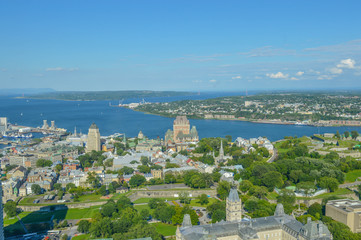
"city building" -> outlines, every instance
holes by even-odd
[[[357,233],[361,232],[361,201],[355,200],[345,199],[342,199],[338,200],[331,200],[327,202],[326,207],[326,216],[330,217],[335,220],[340,222],[346,225],[350,228],[352,232]]]
[[[8,129],[7,130],[8,125],[7,118],[5,117],[0,117],[0,134],[3,134],[4,135]]]
[[[168,129],[165,135],[165,142],[164,140],[165,145],[169,147],[169,148],[173,148],[177,151],[186,149],[188,145],[185,143],[190,142],[195,142],[199,141],[198,133],[196,128],[194,125],[191,129],[189,121],[186,116],[177,116],[173,123],[173,131],[169,129]]]
[[[87,141],[86,147],[86,151],[87,153],[93,151],[100,151],[101,149],[100,134],[99,129],[95,123],[93,123],[90,127],[89,129]]]
[[[298,240],[331,240],[332,236],[326,226],[321,221],[312,221],[311,218],[307,218],[307,223],[304,225],[293,217],[284,213],[283,204],[278,204],[273,216],[251,219],[243,221],[241,217],[241,203],[236,189],[232,189],[227,200],[226,209],[227,221],[222,221],[214,224],[200,225],[192,226],[191,220],[188,214],[184,215],[183,223],[181,227],[178,226],[176,233],[176,240],[183,240],[204,239],[215,240]]]
[[[237,221],[238,219],[242,219],[242,203],[238,195],[237,189],[236,188],[232,188],[227,199],[226,200],[226,221]]]
[[[0,180],[0,240],[4,240],[5,239],[4,236],[4,232],[3,215],[3,206],[2,195],[3,197],[2,188],[2,184]]]

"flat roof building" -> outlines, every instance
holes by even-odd
[[[355,200],[346,199],[342,199],[340,200],[330,200],[326,205],[326,216],[328,216],[335,220],[340,222],[350,227],[351,231],[355,233],[360,233],[361,231],[361,201]]]

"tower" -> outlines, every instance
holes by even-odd
[[[93,123],[90,127],[89,129],[87,143],[86,147],[86,151],[87,153],[93,151],[93,150],[98,151],[102,150],[101,149],[100,138],[100,134],[99,129],[95,123]]]
[[[242,203],[240,199],[239,198],[238,193],[236,188],[232,187],[230,191],[229,195],[226,201],[226,221],[240,221],[242,218]]]
[[[221,144],[219,154],[219,159],[222,159],[220,160],[224,159],[224,155],[223,144],[223,140],[221,140]]]
[[[53,130],[57,129],[56,128],[55,123],[55,121],[51,121],[51,125],[50,129]]]
[[[173,138],[176,143],[178,138],[178,137],[182,137],[185,135],[189,135],[190,133],[190,125],[189,121],[186,116],[177,116],[175,120],[174,119],[173,128],[173,132],[174,136]]]
[[[47,120],[43,120],[43,124],[42,129],[49,129],[49,124],[48,126]]]

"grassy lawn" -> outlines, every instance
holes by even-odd
[[[339,147],[347,147],[349,148],[354,146],[355,145],[359,144],[359,142],[354,140],[339,140],[338,143],[339,143]]]
[[[146,209],[150,211],[150,212],[154,210],[152,210],[150,209],[148,205],[149,204],[145,204],[143,205],[134,205],[134,208],[139,212],[144,209]]]
[[[140,198],[138,199],[133,202],[134,204],[145,203],[149,203],[149,201],[153,198]],[[171,197],[167,198],[160,198],[162,199],[170,201],[174,200],[178,200],[179,199],[174,197]]]
[[[21,222],[15,222],[17,223],[4,227],[4,231],[5,237],[13,236],[18,235],[25,234],[24,230],[21,224],[19,223]]]
[[[31,223],[39,222],[43,222],[50,221],[51,218],[53,214],[52,212],[22,212],[22,213],[18,215],[20,216],[24,224]]]
[[[54,219],[62,220],[64,219],[68,220],[75,219],[92,218],[92,217],[95,213],[99,211],[100,206],[93,206],[95,207],[86,208],[82,209],[78,208],[63,210],[59,210],[52,212],[23,212],[19,214],[19,216],[23,221],[25,223],[30,223],[43,222],[50,221],[51,217],[55,214]],[[9,219],[8,223],[5,219],[5,224],[12,224]],[[13,221],[15,220],[10,219]]]
[[[276,192],[272,192],[268,194],[267,198],[271,200],[276,200],[278,195]]]
[[[95,206],[93,207],[81,209],[73,208],[75,209],[68,209],[68,211],[66,213],[65,219],[75,219],[90,218],[97,212],[99,211],[100,206]],[[57,212],[59,212],[58,210]]]
[[[346,182],[352,182],[356,181],[358,177],[361,177],[361,169],[357,170],[354,170],[347,173],[346,174]]]
[[[83,195],[79,197],[79,202],[87,202],[102,201],[107,201],[107,199],[100,199],[101,195],[91,194],[87,195]]]
[[[207,207],[209,205],[215,203],[213,202],[218,202],[218,200],[214,198],[208,198],[209,202],[210,203],[202,205],[200,204],[198,199],[192,199],[190,205],[190,206],[197,207]]]
[[[32,196],[24,198],[19,202],[19,205],[24,205],[33,204],[33,201],[36,199],[41,198],[38,196]]]
[[[157,231],[161,234],[165,236],[170,236],[175,235],[177,227],[170,224],[160,223],[152,223],[154,224],[151,224],[155,226]]]
[[[332,196],[337,196],[349,194],[353,193],[354,192],[344,188],[341,188],[335,191],[336,192],[325,193],[312,198],[310,199],[320,199]],[[311,198],[299,197],[301,198],[296,198],[299,199],[309,199]]]
[[[6,225],[9,225],[14,224],[18,221],[17,217],[12,217],[14,218],[5,218],[3,222],[5,226]]]
[[[83,240],[90,239],[90,234],[84,234],[76,236],[70,239],[74,240]]]

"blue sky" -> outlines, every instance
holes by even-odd
[[[361,1],[306,1],[227,1],[195,0],[170,1],[144,0],[118,1],[66,0],[59,1],[37,0],[10,0],[0,2],[0,88],[30,88],[49,87],[58,90],[124,90],[147,89],[153,90],[238,91],[261,89],[361,89]]]

